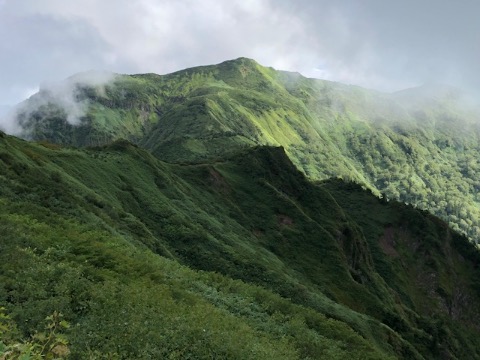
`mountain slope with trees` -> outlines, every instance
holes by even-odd
[[[209,358],[213,356],[244,359],[369,358],[480,358],[477,342],[480,312],[479,253],[465,237],[449,229],[445,222],[413,207],[378,198],[358,185],[334,179],[312,184],[293,164],[282,147],[252,147],[226,157],[187,164],[169,164],[125,140],[98,147],[78,149],[47,143],[31,143],[0,133],[0,226],[2,230],[0,260],[0,306],[5,308],[1,321],[1,351],[18,351],[18,344],[41,343],[45,317],[55,324],[61,312],[63,319],[62,341],[50,351],[69,353],[71,358]]]
[[[338,177],[363,184],[377,193],[426,209],[441,217],[474,241],[478,241],[480,234],[480,207],[477,194],[480,187],[479,112],[466,102],[459,90],[443,85],[431,85],[392,94],[387,94],[332,82],[305,78],[299,74],[280,71],[264,67],[249,59],[241,58],[216,65],[194,68],[163,76],[152,74],[126,76],[120,74],[105,86],[89,86],[76,82],[75,77],[69,79],[75,98],[86,110],[75,125],[68,122],[68,109],[57,104],[54,94],[45,89],[36,94],[20,107],[18,118],[23,127],[21,137],[77,146],[96,146],[120,139],[126,139],[150,151],[160,159],[171,162],[202,162],[235,153],[239,150],[260,145],[283,146],[293,163],[311,179],[316,180]]]

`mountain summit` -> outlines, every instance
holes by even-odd
[[[250,59],[241,58],[216,65],[196,67],[161,76],[153,74],[115,76],[103,84],[79,82],[57,100],[49,94],[39,93],[20,106],[18,120],[23,126],[22,137],[38,141],[45,140],[60,144],[78,146],[98,146],[119,139],[126,139],[150,151],[160,159],[171,162],[201,162],[258,145],[283,146],[293,163],[310,178],[316,180],[337,177],[363,184],[378,194],[410,203],[437,214],[475,241],[480,238],[480,207],[476,194],[479,188],[480,152],[479,113],[466,106],[457,90],[445,86],[429,85],[392,94],[386,94],[333,82],[306,78],[297,73],[286,72],[264,67]]]

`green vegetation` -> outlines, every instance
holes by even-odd
[[[0,306],[5,307],[0,324],[2,357],[14,348],[34,356],[68,356],[73,359],[173,358],[308,359],[480,358],[477,339],[480,308],[480,254],[465,237],[449,229],[445,222],[413,207],[375,197],[359,185],[335,180],[312,183],[291,163],[283,147],[237,148],[237,154],[188,163],[168,163],[124,139],[107,145],[80,150],[47,143],[31,143],[0,133]]]
[[[456,89],[439,86],[428,86],[392,94],[386,94],[331,82],[304,78],[299,74],[278,71],[260,66],[252,60],[242,58],[217,65],[194,68],[163,76],[153,74],[120,76],[103,90],[80,85],[78,97],[89,102],[89,108],[79,127],[67,124],[65,111],[52,104],[21,115],[27,138],[77,146],[99,146],[118,139],[127,139],[150,151],[161,159],[171,162],[202,162],[235,153],[242,149],[260,145],[283,146],[293,163],[311,179],[320,180],[335,177],[364,184],[378,195],[384,193],[388,198],[402,201],[432,212],[476,242],[480,237],[480,200],[477,195],[479,190],[480,156],[479,112],[470,111]],[[46,94],[41,92],[25,103],[27,107]]]
[[[9,316],[4,313],[5,308],[0,308],[0,334],[1,338],[0,345],[0,351],[1,359],[7,360],[14,359],[29,359],[33,360],[50,359],[63,359],[68,358],[70,352],[66,338],[61,331],[69,328],[69,324],[65,321],[61,320],[62,315],[56,312],[46,318],[47,323],[44,332],[36,332],[29,341],[22,341],[19,337],[16,325]]]

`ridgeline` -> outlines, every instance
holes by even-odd
[[[19,116],[26,141],[0,132],[0,308],[0,351],[8,359],[27,354],[78,359],[221,358],[256,359],[449,359],[480,358],[478,343],[480,312],[480,252],[468,238],[448,226],[447,219],[474,239],[476,233],[475,170],[478,162],[465,160],[477,153],[476,132],[449,128],[447,114],[456,113],[465,126],[474,126],[470,113],[458,110],[455,91],[448,88],[434,97],[412,100],[404,93],[388,95],[265,68],[246,58],[215,65],[190,69],[167,75],[117,76],[103,87],[76,86],[77,102],[87,105],[78,125],[71,125],[65,108],[38,98],[50,96],[45,90],[28,100]],[[422,207],[438,212],[445,221],[427,213]],[[446,199],[438,208],[435,195]],[[470,165],[464,175],[462,158]],[[462,197],[449,197],[463,189]],[[425,113],[413,112],[420,105]]]

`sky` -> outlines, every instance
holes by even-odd
[[[242,56],[252,58],[261,64],[283,70],[297,71],[306,76],[343,82],[389,92],[432,82],[446,83],[469,89],[480,90],[480,20],[480,0],[316,0],[4,0],[0,0],[0,112],[34,94],[41,85],[59,81],[79,72],[97,70],[131,74],[152,72],[163,74],[189,67],[217,63]]]

